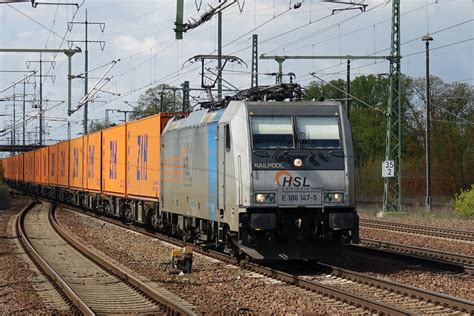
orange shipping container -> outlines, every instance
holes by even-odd
[[[102,131],[102,178],[103,184],[102,189],[104,193],[115,195],[124,196],[126,195],[126,124],[106,129]]]
[[[97,192],[101,191],[101,149],[102,133],[101,131],[87,135],[84,139],[85,141],[85,156],[83,160],[84,162],[84,189],[90,191]]]
[[[71,188],[82,189],[83,187],[83,137],[70,140],[69,161],[70,163],[69,184]]]
[[[68,187],[69,185],[69,141],[65,141],[58,144],[56,145],[58,146],[57,151],[58,156],[57,161],[57,183],[59,186]]]
[[[9,158],[4,158],[6,159],[2,159],[2,162],[3,176],[6,177],[4,178],[9,180],[10,179],[9,172],[10,171],[9,166]]]
[[[38,150],[34,150],[34,171],[35,169],[34,176],[34,183],[41,183],[41,153],[40,149],[36,149]]]
[[[58,144],[55,144],[49,147],[49,184],[52,185],[56,186],[58,182]]]
[[[4,178],[7,179],[7,169],[6,171],[7,165],[7,160],[5,157],[4,159],[0,159],[0,174],[3,175]]]
[[[20,177],[20,156],[18,155],[12,157],[13,163],[13,171],[12,169],[13,174],[13,178],[15,181],[19,181]]]
[[[40,165],[41,170],[40,181],[41,184],[48,184],[49,182],[49,147],[42,147],[44,148],[40,148],[41,162],[41,167]]]
[[[35,151],[30,151],[25,153],[25,182],[33,183],[35,180]]]
[[[127,195],[130,197],[136,197],[154,199],[158,199],[160,190],[160,136],[167,123],[174,115],[162,113],[157,115],[152,116],[139,120],[127,123]]]
[[[6,165],[7,175],[7,179],[12,180],[14,180],[15,176],[14,171],[14,157],[9,157],[8,159],[7,157]]]
[[[19,165],[18,167],[19,171],[18,180],[19,181],[23,182],[24,180],[24,159],[25,155],[23,153],[18,156],[19,162],[18,160]]]

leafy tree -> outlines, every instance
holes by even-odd
[[[131,120],[136,119],[148,116],[162,112],[173,112],[181,110],[182,98],[182,94],[180,90],[175,91],[171,90],[171,86],[167,84],[161,84],[157,86],[147,89],[144,94],[140,95],[138,102],[138,104],[134,109],[134,113],[131,114]]]
[[[96,121],[91,121],[91,125],[89,129],[89,133],[93,133],[107,128],[109,127],[116,126],[116,124],[111,124],[107,125],[105,121],[95,120]]]
[[[387,119],[386,115],[389,96],[389,80],[387,76],[373,75],[356,77],[351,83],[351,119],[354,143],[354,147],[356,162],[359,165],[368,160],[380,160],[384,158],[385,150]],[[308,99],[313,99],[317,100],[321,98],[336,100],[343,102],[345,101],[345,81],[341,79],[337,80],[333,80],[327,83],[320,83],[312,82],[306,91],[305,97]],[[405,114],[408,102],[410,98],[410,90],[406,88],[412,82],[407,78],[402,78],[402,113]]]
[[[474,164],[474,129],[472,123],[474,116],[474,111],[472,104],[474,96],[472,87],[466,84],[454,83],[446,83],[438,77],[432,76],[430,80],[431,122],[431,144],[433,177],[452,179],[450,184],[446,181],[439,185],[467,189],[474,179],[474,172],[471,168]],[[418,117],[419,121],[413,131],[418,135],[419,146],[423,155],[425,150],[426,112],[425,99],[426,101],[425,81],[422,77],[414,80],[412,87],[414,94],[412,102],[414,117]]]

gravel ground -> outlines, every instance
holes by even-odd
[[[247,271],[195,253],[193,265],[193,273],[182,276],[165,271],[163,267],[170,259],[171,245],[153,239],[78,213],[70,211],[59,211],[58,216],[60,223],[77,235],[83,241],[134,271],[148,278],[197,307],[198,311],[202,313],[215,313],[222,314],[237,313],[239,309],[256,313],[274,313],[278,314],[299,313],[314,313],[343,314],[354,313],[358,314],[362,312],[349,305],[343,304],[302,289],[282,283],[252,272]]]
[[[386,259],[375,256],[369,256],[348,252],[337,258],[323,258],[322,262],[330,264],[350,270],[368,274],[377,277],[412,286],[429,290],[435,292],[441,293],[474,301],[474,278],[465,275],[449,274],[432,270],[427,272],[425,267],[415,265],[410,266],[405,263],[390,259]]]
[[[378,229],[361,227],[360,230],[360,237],[363,238],[378,240],[407,245],[432,249],[440,251],[449,252],[470,256],[474,256],[474,243],[472,242],[455,240],[437,237],[424,236],[410,233],[406,233],[396,232]]]
[[[0,212],[0,310],[2,315],[18,313],[23,314],[54,314],[58,315],[67,313],[64,309],[59,310],[45,303],[43,297],[37,293],[39,288],[47,293],[49,284],[41,275],[38,275],[38,271],[30,266],[31,262],[25,262],[23,250],[18,247],[17,238],[15,234],[13,222],[20,209],[27,205],[28,201],[26,197],[18,197],[13,200],[11,208]]]
[[[407,207],[405,212],[398,214],[387,214],[382,218],[378,218],[377,215],[381,208],[375,208],[371,205],[360,205],[357,210],[360,218],[367,219],[375,219],[389,222],[393,222],[411,224],[425,226],[439,227],[443,228],[464,230],[469,231],[474,231],[474,219],[461,219],[452,213],[452,210],[444,208],[443,209],[435,210],[431,213],[427,213],[420,207]]]

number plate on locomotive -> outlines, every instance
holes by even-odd
[[[279,192],[278,197],[278,203],[281,205],[321,205],[321,191],[306,191],[302,192],[294,191],[282,191],[284,192]]]

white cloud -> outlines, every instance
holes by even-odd
[[[153,36],[147,37],[141,40],[129,35],[122,35],[117,37],[112,40],[112,45],[116,48],[122,51],[136,52],[138,53],[149,54],[149,50],[154,49],[152,50],[158,51],[159,46],[159,42]]]

